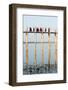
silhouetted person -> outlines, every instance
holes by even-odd
[[[29,31],[32,32],[32,28],[30,26]]]

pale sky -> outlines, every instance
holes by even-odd
[[[23,16],[24,22],[24,29],[25,31],[27,27],[44,27],[48,28],[49,27],[54,29],[52,30],[57,30],[57,16],[31,16],[25,15]]]

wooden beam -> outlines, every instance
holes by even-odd
[[[26,64],[28,64],[28,33],[26,33]]]
[[[58,34],[59,33],[55,32],[55,66],[57,63],[57,44],[58,38]]]
[[[50,69],[50,28],[48,28],[48,69]]]
[[[34,53],[34,65],[38,64],[37,63],[36,56],[37,58],[36,53],[36,44],[35,42]],[[37,38],[36,34],[37,33],[34,33],[34,38],[36,38],[37,40]],[[33,31],[34,29],[34,32],[35,32],[35,29],[34,27]],[[34,41],[37,42],[37,41],[38,40]]]
[[[44,64],[44,43],[40,43],[42,44],[41,50],[42,54],[41,53],[42,60],[42,64]],[[44,42],[44,36],[42,31],[41,36],[41,42]]]

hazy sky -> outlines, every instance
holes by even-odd
[[[23,16],[24,22],[24,29],[25,31],[27,27],[44,27],[48,28],[49,27],[54,29],[52,30],[57,30],[57,17],[55,16],[29,16],[25,15]]]

